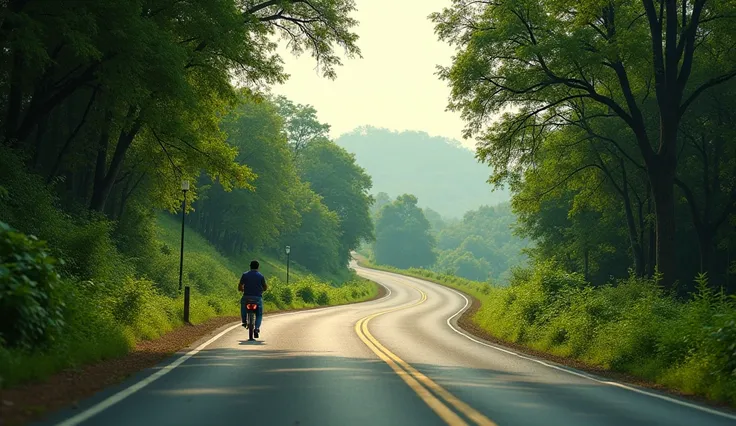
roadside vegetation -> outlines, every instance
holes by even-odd
[[[125,354],[140,340],[157,338],[183,324],[183,299],[178,290],[178,279],[180,223],[175,219],[161,213],[157,221],[156,234],[152,241],[157,250],[151,251],[146,260],[147,274],[140,277],[123,275],[119,278],[77,281],[64,272],[73,258],[66,262],[56,258],[46,243],[25,235],[0,222],[0,282],[2,290],[0,294],[0,337],[0,389],[14,386],[30,380],[40,380],[62,369],[71,368]],[[190,321],[195,325],[214,317],[239,315],[239,296],[236,289],[239,276],[250,257],[234,259],[222,255],[192,229],[186,229],[184,284],[192,288]],[[332,284],[292,265],[289,285],[285,284],[285,266],[275,260],[253,254],[259,259],[270,286],[264,297],[265,312],[344,304],[370,299],[377,294],[377,285],[353,276],[340,285]],[[92,252],[99,259],[96,267],[107,268],[115,274],[134,267],[113,248],[103,245],[106,253]]]
[[[586,282],[580,273],[565,272],[551,263],[537,265],[533,268],[515,270],[508,286],[497,286],[418,268],[404,270],[372,264],[362,258],[360,263],[367,266],[424,279],[457,289],[477,299],[481,304],[471,321],[500,340],[520,344],[532,349],[583,362],[588,365],[625,373],[689,394],[704,396],[713,400],[736,405],[736,353],[733,343],[736,338],[736,299],[712,290],[705,278],[699,278],[696,284],[697,289],[688,300],[682,300],[667,292],[653,279],[631,277],[600,286],[594,286]]]

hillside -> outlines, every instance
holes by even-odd
[[[355,154],[358,164],[364,168],[373,179],[373,193],[386,192],[392,198],[404,193],[414,194],[418,198],[420,207],[429,207],[446,217],[461,217],[467,211],[479,208],[482,205],[493,205],[509,200],[508,191],[494,190],[486,181],[490,173],[488,166],[477,162],[472,151],[463,147],[456,142],[442,137],[433,137],[423,132],[410,131],[398,132],[371,127],[361,127],[338,138],[336,142],[350,152]]]

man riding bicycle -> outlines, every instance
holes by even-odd
[[[241,318],[243,327],[248,328],[247,320],[246,301],[251,300],[255,301],[258,306],[256,313],[256,317],[254,333],[254,337],[258,338],[262,321],[263,311],[263,306],[262,293],[268,289],[265,278],[258,270],[260,265],[258,261],[254,260],[250,262],[250,270],[242,274],[239,284],[239,291],[243,293],[241,300]]]

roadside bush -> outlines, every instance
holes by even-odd
[[[316,299],[316,303],[319,305],[324,306],[329,304],[330,302],[330,298],[326,290],[321,290],[318,294]]]
[[[310,304],[315,302],[315,293],[313,287],[311,286],[312,282],[307,282],[299,287],[296,291],[296,295],[301,298],[304,303]]]
[[[278,293],[278,297],[282,303],[288,306],[292,304],[294,298],[294,294],[293,290],[289,287],[288,286],[284,286],[279,289]]]
[[[61,278],[56,271],[57,260],[48,253],[45,243],[14,230],[4,222],[0,222],[0,344],[12,347],[33,348],[47,343],[53,339],[54,335],[64,324],[62,311],[63,305],[58,293]]]

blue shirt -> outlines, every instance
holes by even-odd
[[[243,284],[243,296],[255,296],[262,297],[262,294],[266,286],[265,277],[261,273],[256,270],[251,270],[244,273],[240,279],[240,283]]]

